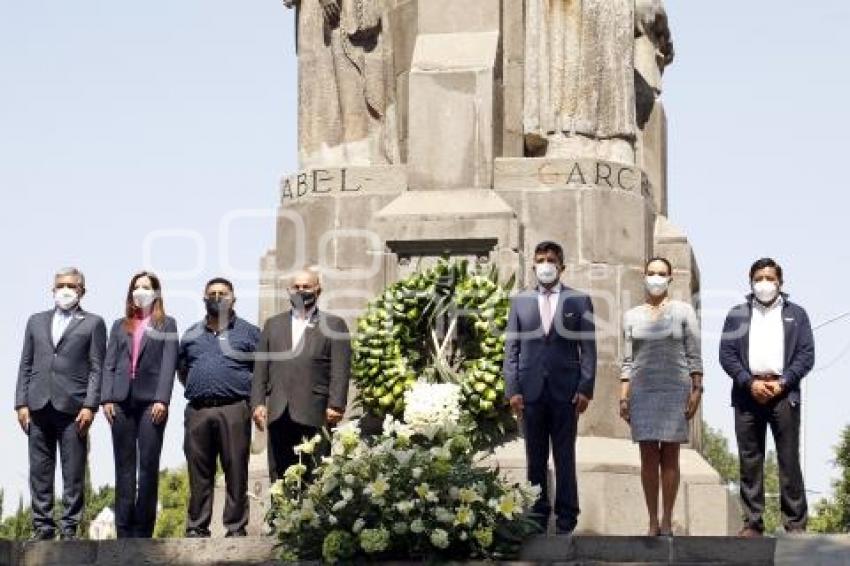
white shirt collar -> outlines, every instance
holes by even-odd
[[[303,321],[309,321],[314,315],[318,309],[314,306],[306,312],[304,316],[300,316],[298,310],[293,308],[291,311],[291,315],[294,320]]]
[[[64,318],[70,318],[78,314],[80,310],[79,304],[72,308],[67,310],[60,309],[59,307],[54,307],[54,315]]]
[[[561,282],[557,282],[552,288],[548,290],[552,295],[556,295],[561,292],[563,286]],[[542,295],[544,294],[545,289],[542,285],[538,285],[537,288],[538,293]]]

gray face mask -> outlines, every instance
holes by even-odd
[[[317,294],[313,291],[301,290],[294,293],[290,293],[290,300],[293,306],[296,310],[305,311],[309,310],[317,303]]]
[[[222,315],[229,314],[233,303],[232,299],[224,299],[211,297],[204,300],[207,314],[212,317],[218,317]]]
[[[558,279],[558,268],[554,263],[548,262],[542,262],[534,265],[535,274],[539,283],[543,285],[550,285]]]

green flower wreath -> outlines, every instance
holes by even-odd
[[[495,266],[485,272],[480,269],[470,270],[467,261],[450,261],[442,259],[432,268],[420,271],[390,286],[369,304],[358,322],[353,347],[352,374],[359,391],[359,399],[367,412],[381,418],[388,414],[401,418],[405,407],[404,394],[419,379],[460,384],[463,394],[462,407],[466,416],[475,421],[479,436],[476,440],[488,443],[504,436],[515,425],[505,403],[502,370],[505,335],[509,306],[509,290],[513,285],[513,278],[504,285],[500,284]]]

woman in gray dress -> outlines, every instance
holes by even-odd
[[[641,457],[641,477],[649,518],[649,535],[672,535],[672,515],[679,484],[679,447],[688,441],[688,422],[695,414],[701,401],[703,372],[701,359],[699,325],[695,311],[690,304],[669,299],[668,293],[673,268],[666,258],[652,258],[645,267],[646,302],[628,311],[624,317],[625,348],[622,368],[620,414],[630,424],[633,440],[639,444]],[[662,513],[660,523],[658,515],[659,485],[662,493]]]

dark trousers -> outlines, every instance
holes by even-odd
[[[770,427],[776,445],[780,487],[780,505],[785,529],[805,528],[807,521],[807,503],[799,455],[800,419],[800,404],[792,405],[786,397],[766,405],[760,405],[754,402],[735,407],[735,424],[740,466],[740,492],[744,510],[744,521],[747,526],[762,531],[764,527],[763,516],[765,503],[764,482],[764,469],[766,430]]]
[[[302,443],[304,439],[309,439],[319,432],[319,429],[294,422],[291,418],[287,408],[281,417],[268,425],[268,460],[270,479],[272,483],[283,477],[284,473],[289,466],[298,463],[299,458],[294,451],[295,446]],[[304,455],[304,463],[309,469],[313,467],[311,457]]]
[[[33,517],[33,527],[36,532],[55,533],[56,525],[53,517],[54,499],[54,484],[57,446],[60,454],[63,484],[62,505],[62,516],[60,520],[60,531],[64,534],[76,534],[84,506],[84,484],[87,455],[87,437],[78,435],[75,421],[76,415],[58,412],[49,403],[45,408],[32,412],[28,437],[31,501]]]
[[[151,538],[154,529],[158,496],[159,466],[165,423],[154,425],[151,418],[152,403],[140,403],[130,401],[115,405],[115,417],[112,427],[113,449],[115,465],[115,521],[118,538]]]
[[[195,408],[190,404],[186,407],[185,422],[184,452],[187,460],[190,489],[190,498],[188,507],[187,530],[208,531],[212,516],[213,496],[217,463],[219,459],[224,473],[226,497],[222,521],[227,532],[236,532],[245,528],[249,517],[248,484],[248,462],[250,454],[251,428],[251,415],[248,401],[241,401],[218,407]]]
[[[555,401],[545,392],[535,403],[525,403],[522,422],[528,466],[528,479],[530,483],[541,487],[541,494],[533,508],[534,512],[541,515],[547,521],[551,512],[548,481],[548,464],[550,449],[554,461],[555,475],[555,512],[558,529],[570,531],[575,528],[580,510],[578,500],[575,447],[578,421],[574,406],[571,402]]]

